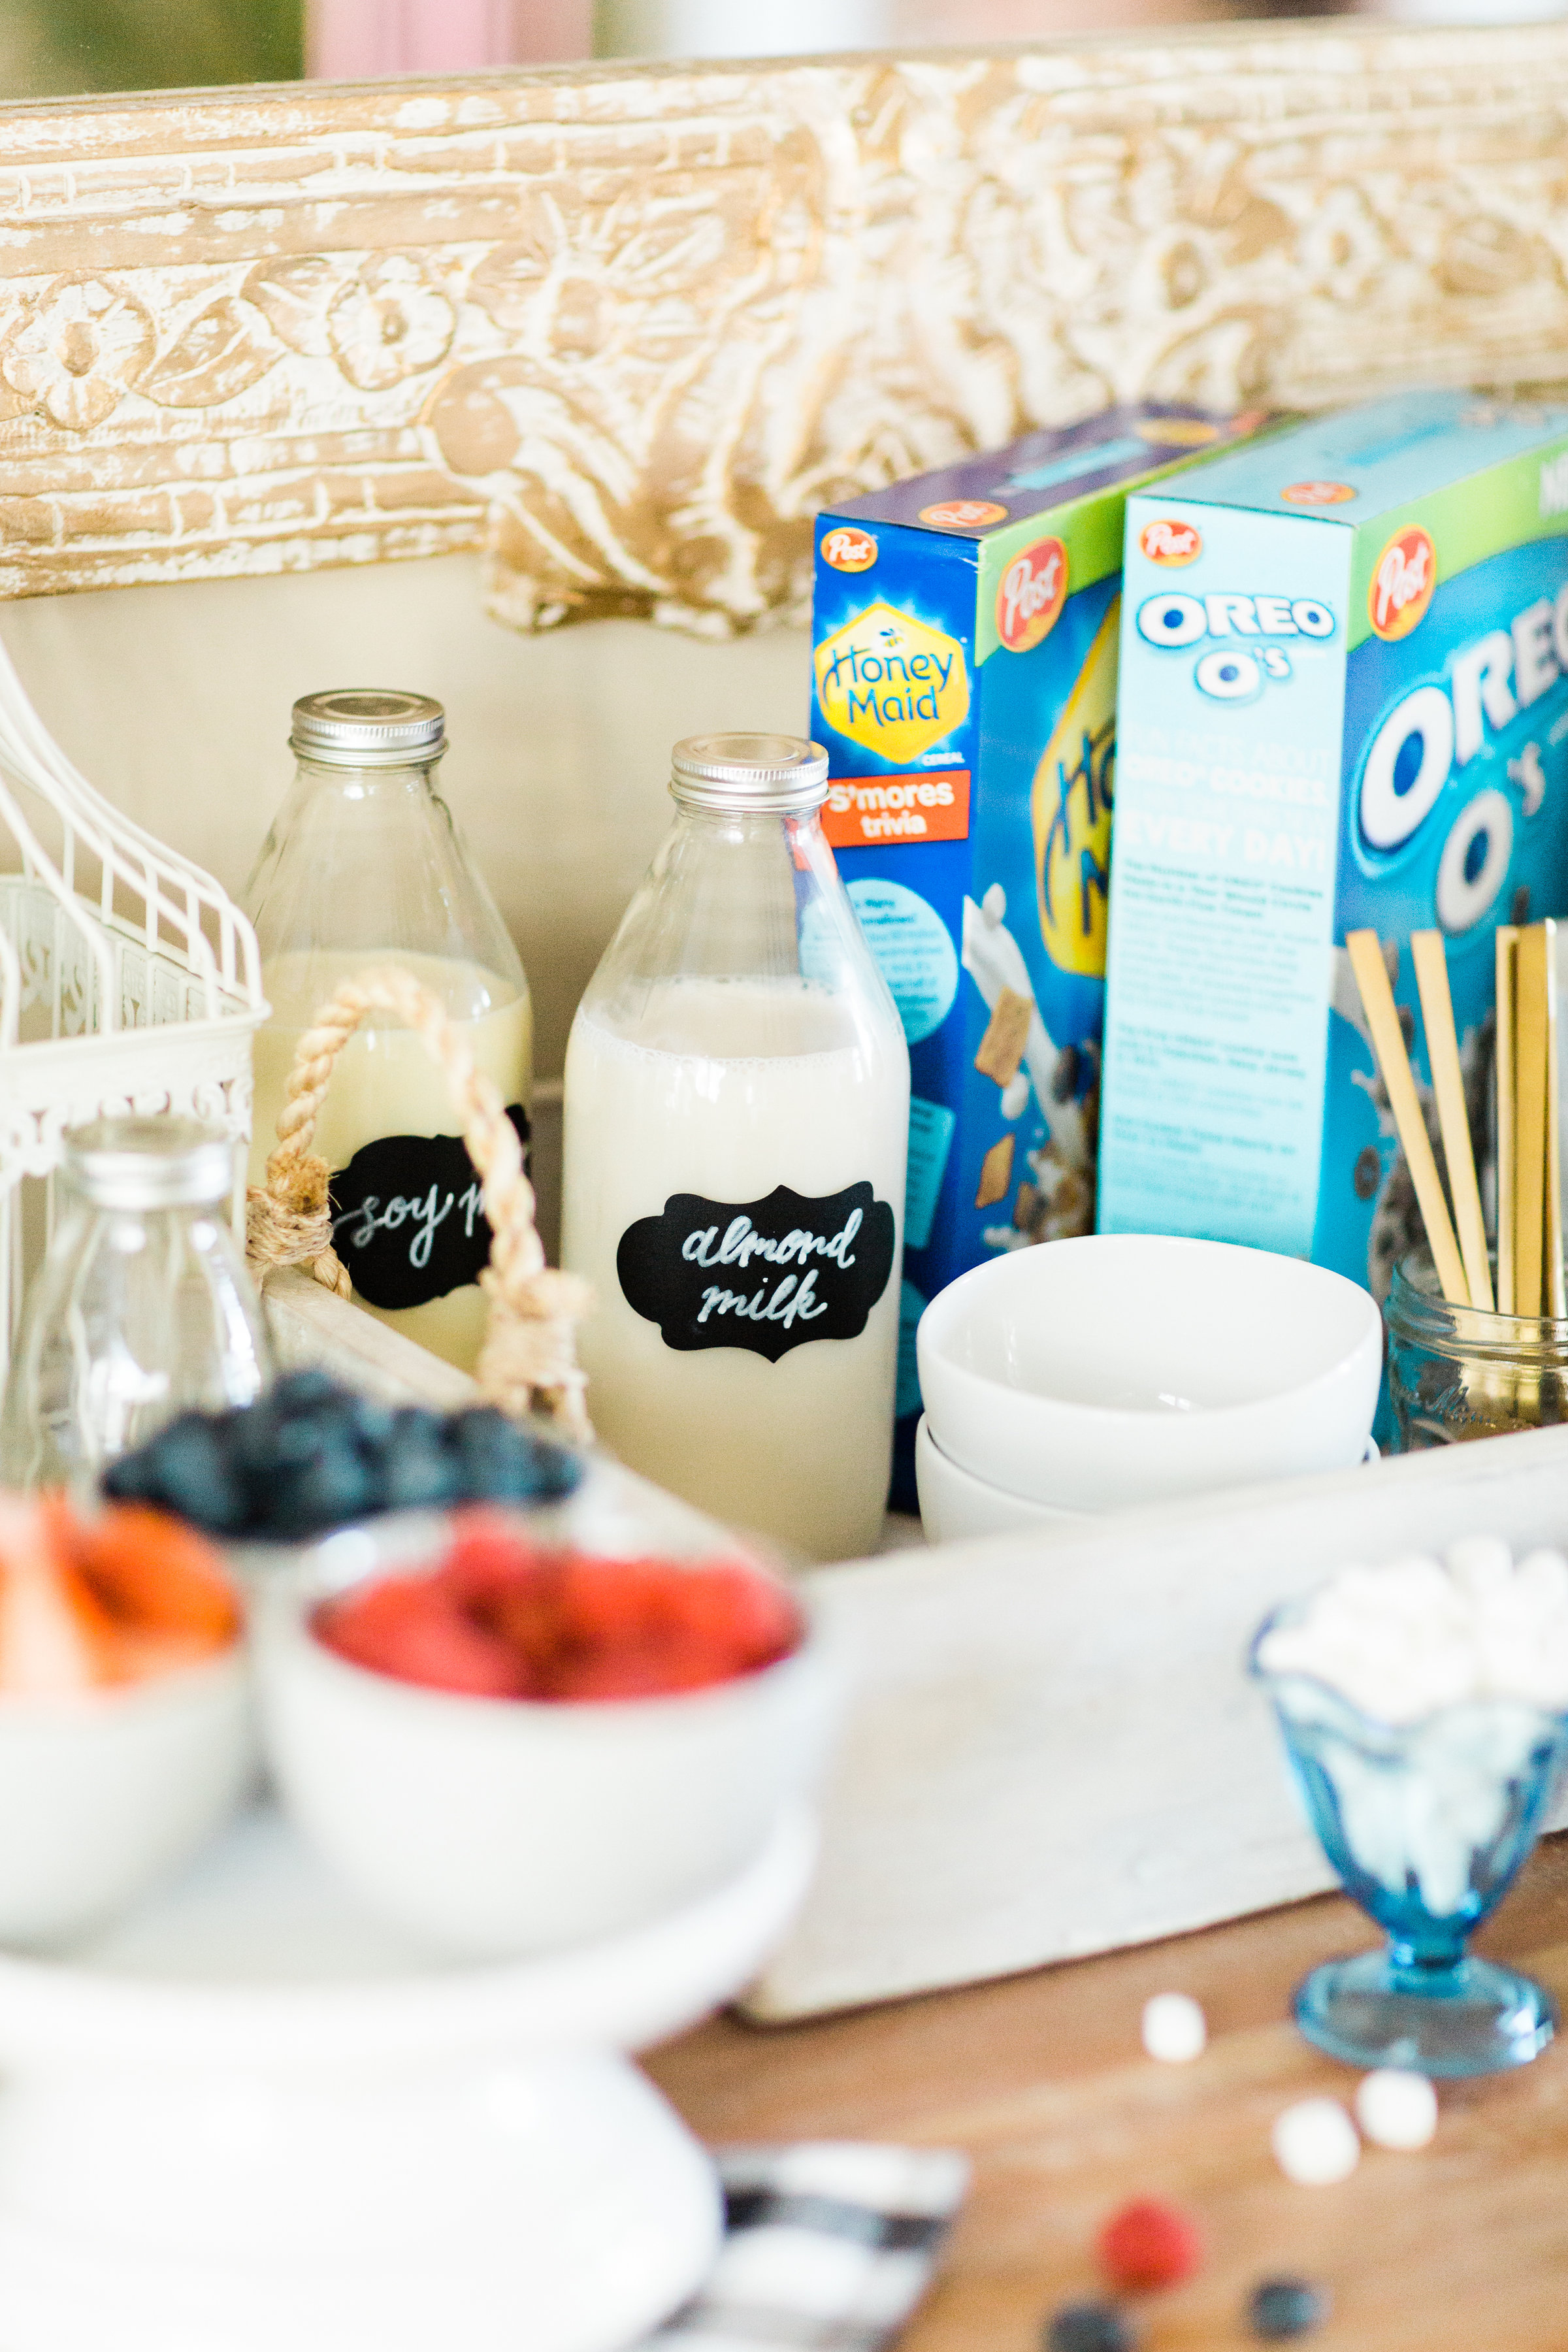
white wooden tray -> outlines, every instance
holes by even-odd
[[[1352,1559],[1376,1559],[1495,1529],[1517,1546],[1568,1539],[1568,1428],[1503,1437],[1310,1479],[1110,1517],[1094,1528],[895,1553],[815,1572],[814,1590],[851,1664],[854,1683],[847,1732],[826,1794],[823,1861],[797,1927],[747,2003],[752,2014],[776,2021],[935,1989],[1180,1932],[1301,1897],[1332,1884],[1323,1855],[1295,1811],[1270,1719],[1241,1669],[1248,1637],[1273,1604]],[[355,1376],[447,1402],[467,1391],[462,1377],[299,1276],[268,1294],[285,1352],[335,1361]]]

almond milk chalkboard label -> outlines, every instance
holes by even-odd
[[[890,1205],[876,1199],[870,1181],[861,1181],[828,1197],[806,1198],[782,1185],[763,1200],[743,1203],[720,1202],[692,1193],[669,1196],[661,1215],[639,1220],[624,1232],[617,1249],[617,1273],[624,1295],[637,1314],[658,1324],[667,1346],[684,1352],[716,1348],[746,1348],[776,1362],[786,1351],[810,1341],[858,1338],[891,1276],[896,1222]]]
[[[482,1211],[480,1181],[460,1137],[397,1135],[378,1139],[362,1148],[330,1181],[334,1246],[361,1297],[383,1310],[417,1307],[475,1281],[489,1260],[492,1231]],[[531,1128],[521,1104],[507,1111],[526,1150]]]

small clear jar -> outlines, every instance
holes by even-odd
[[[1394,1452],[1405,1453],[1568,1421],[1568,1318],[1516,1316],[1451,1304],[1444,1298],[1431,1259],[1415,1254],[1395,1266],[1384,1307],[1388,1384],[1394,1422]]]
[[[190,1118],[163,1117],[104,1118],[68,1131],[59,1178],[63,1195],[47,1253],[29,1289],[0,1415],[0,1469],[10,1486],[90,1486],[106,1465],[185,1409],[215,1410],[251,1402],[271,1376],[271,1359],[262,1313],[231,1226],[236,1148],[220,1131]]]

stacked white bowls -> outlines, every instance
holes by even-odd
[[[963,1275],[924,1310],[917,1347],[925,1414],[916,1444],[922,1520],[932,1542],[1037,1527],[1228,1486],[1349,1466],[1366,1454],[1382,1369],[1382,1316],[1368,1292],[1341,1276],[1300,1260],[1230,1244],[1157,1235],[1092,1235],[1016,1251]]]

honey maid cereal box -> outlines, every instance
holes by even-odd
[[[1129,500],[1122,625],[1117,863],[1111,906],[1100,1190],[1101,1229],[1213,1236],[1313,1258],[1385,1295],[1393,1263],[1421,1238],[1419,1222],[1343,947],[1347,931],[1370,926],[1384,940],[1435,1133],[1409,933],[1435,926],[1443,933],[1467,1082],[1479,1112],[1490,1047],[1496,926],[1562,913],[1568,905],[1568,412],[1433,390],[1384,400],[1294,427],[1256,448],[1225,455],[1193,480]]]
[[[825,824],[851,898],[903,1016],[913,1075],[894,1501],[914,1508],[912,1444],[920,1402],[912,1334],[921,1308],[941,1286],[989,1255],[1091,1227],[1113,769],[1118,596],[1125,493],[1257,428],[1258,416],[1225,422],[1186,407],[1122,407],[847,503],[816,521],[813,733],[831,757]]]

